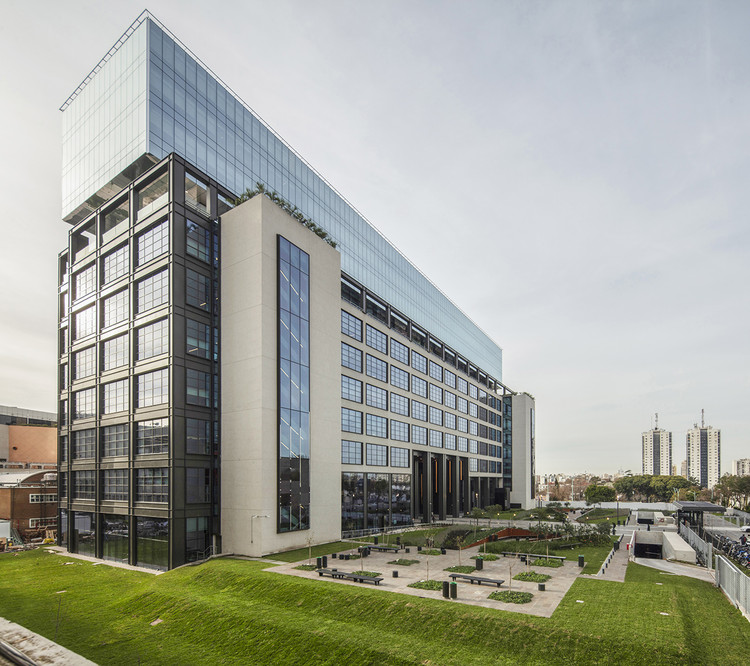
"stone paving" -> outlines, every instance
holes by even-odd
[[[372,551],[368,557],[349,561],[328,557],[328,567],[347,572],[362,570],[380,572],[384,580],[378,585],[320,577],[316,571],[306,571],[294,569],[301,564],[306,564],[308,560],[271,567],[267,571],[317,580],[324,584],[352,585],[360,588],[381,590],[443,601],[447,603],[460,603],[545,617],[550,617],[581,571],[576,562],[566,561],[561,568],[543,567],[528,567],[517,559],[508,557],[484,563],[484,569],[476,575],[505,581],[500,588],[486,584],[480,585],[458,581],[457,600],[443,599],[441,590],[433,591],[410,588],[407,584],[429,578],[435,580],[451,580],[444,568],[460,564],[458,551],[448,550],[446,555],[427,556],[417,552],[416,547],[411,547],[408,555],[403,548],[398,554]],[[489,594],[497,589],[532,592],[532,602],[525,604],[506,603],[488,599]],[[545,583],[545,591],[538,591],[537,583],[511,580],[512,576],[527,570],[547,574],[552,577]],[[470,556],[478,554],[480,546],[461,550],[460,565],[470,565],[474,563]],[[387,564],[394,559],[410,559],[419,560],[418,564],[407,566]],[[392,572],[398,570],[398,578],[393,578]],[[357,553],[354,545],[353,549],[344,553]]]

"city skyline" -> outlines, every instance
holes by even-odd
[[[514,5],[471,3],[460,17],[446,3],[382,4],[370,11],[338,3],[261,5],[224,3],[225,13],[189,20],[199,4],[158,2],[149,7],[248,103],[504,349],[503,383],[531,390],[537,401],[537,471],[639,469],[640,438],[650,414],[658,410],[662,426],[673,432],[676,465],[683,458],[685,435],[705,407],[707,422],[723,431],[722,473],[728,472],[731,460],[747,456],[750,422],[744,413],[750,388],[743,374],[749,355],[742,342],[747,330],[748,231],[742,226],[741,189],[746,176],[747,48],[739,26],[749,10],[739,4],[674,3],[583,7],[570,3]],[[55,409],[55,278],[52,260],[65,242],[66,225],[60,221],[60,121],[57,109],[92,67],[91,53],[105,53],[143,7],[129,3],[108,8],[73,2],[63,8],[51,3],[10,7],[2,48],[12,66],[4,83],[3,125],[8,131],[3,178],[7,201],[2,259],[5,309],[0,403],[34,409]],[[456,230],[485,242],[456,244]],[[37,218],[27,219],[31,196]]]

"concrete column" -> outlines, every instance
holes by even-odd
[[[437,462],[437,478],[438,500],[438,506],[436,509],[438,514],[439,520],[444,521],[446,517],[447,497],[446,469],[445,458],[446,458],[444,454],[435,454],[435,458]]]

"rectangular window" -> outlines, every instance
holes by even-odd
[[[73,486],[73,498],[81,500],[94,500],[96,495],[96,483],[94,470],[81,470],[72,472]]]
[[[433,384],[429,384],[429,396],[430,400],[437,403],[442,404],[443,400],[443,390],[439,387]]]
[[[478,389],[475,385],[471,384],[470,386],[469,384],[469,396],[474,399],[478,399]]]
[[[124,366],[128,364],[128,336],[127,334],[106,340],[102,344],[102,371],[107,371],[116,368]]]
[[[95,457],[96,434],[96,430],[92,428],[73,432],[73,444],[72,459],[76,460],[83,459],[91,459]]]
[[[343,342],[341,344],[341,362],[342,366],[353,370],[357,372],[362,372],[362,352],[359,350]]]
[[[366,434],[369,436],[383,438],[387,438],[388,434],[388,420],[387,418],[370,414],[366,414]]]
[[[368,294],[365,295],[365,310],[367,314],[375,318],[383,323],[387,324],[388,320],[386,306],[381,302]]]
[[[391,466],[398,467],[409,468],[409,449],[396,447],[391,447]]]
[[[400,395],[395,393],[391,393],[391,412],[405,416],[409,417],[409,398]]]
[[[142,455],[168,453],[169,449],[169,434],[168,419],[163,418],[137,422],[136,425],[136,455]]]
[[[73,378],[77,380],[96,374],[96,358],[95,347],[92,346],[77,352],[73,353]]]
[[[360,308],[362,307],[362,290],[358,287],[342,277],[341,280],[341,295],[342,299]]]
[[[102,500],[128,501],[128,469],[112,469],[102,471]]]
[[[475,454],[479,453],[478,452],[478,442],[475,440],[469,440],[469,452]]]
[[[105,328],[127,320],[129,317],[129,307],[128,290],[126,289],[104,299],[103,298],[102,311],[102,327]]]
[[[102,261],[103,271],[103,284],[107,284],[129,273],[129,252],[128,245],[124,244],[104,257]]]
[[[96,417],[96,389],[92,388],[73,393],[73,420],[91,418]]]
[[[444,372],[444,383],[448,386],[455,389],[456,387],[456,380],[457,378],[455,374],[450,371],[446,369]]]
[[[147,185],[137,192],[136,207],[136,219],[141,220],[168,203],[169,197],[169,174],[166,173]]]
[[[207,503],[211,501],[210,492],[210,476],[211,470],[208,468],[196,468],[188,467],[186,470],[186,503]]]
[[[210,263],[210,231],[196,223],[188,219],[186,222],[186,253],[190,256],[194,257],[206,263]]]
[[[58,501],[58,497],[57,494],[29,494],[29,503],[54,503]]]
[[[167,403],[169,399],[169,372],[166,368],[157,371],[143,374],[137,376],[137,402],[136,406],[140,408]]]
[[[191,369],[186,369],[186,402],[189,404],[207,407],[211,406],[211,375],[208,373]]]
[[[169,302],[169,281],[168,270],[166,269],[158,273],[153,274],[141,280],[137,284],[137,304],[136,313],[142,313],[165,304]]]
[[[68,474],[65,472],[61,472],[58,476],[58,495],[62,498],[67,497],[67,493],[68,487],[67,482]]]
[[[341,408],[341,431],[362,434],[362,412],[352,410],[345,408]]]
[[[101,433],[102,457],[127,456],[129,447],[129,428],[128,424],[120,424],[112,426],[102,427]]]
[[[107,383],[102,386],[103,414],[109,414],[123,411],[127,411],[129,407],[128,393],[128,379]]]
[[[168,352],[169,348],[169,324],[168,319],[163,319],[137,329],[136,356],[137,361],[144,360]],[[190,320],[186,320],[188,325],[188,332],[190,329]]]
[[[387,336],[383,333],[368,324],[366,328],[366,344],[370,347],[384,354],[387,354]]]
[[[415,394],[425,398],[427,397],[427,382],[413,374],[411,380],[412,388],[412,392]]]
[[[366,457],[367,465],[374,466],[387,466],[388,462],[388,447],[383,445],[373,444],[368,443],[366,446]]]
[[[186,432],[186,452],[190,454],[211,454],[210,423],[209,421],[191,418],[187,418],[185,422]]]
[[[391,385],[404,390],[409,391],[410,377],[409,372],[406,372],[395,366],[391,366]]]
[[[478,425],[475,421],[470,421],[469,424],[469,434],[470,434],[474,436],[478,436]]]
[[[136,501],[145,502],[168,502],[169,496],[169,479],[168,468],[140,468],[135,470],[136,474]]]
[[[341,332],[346,335],[360,342],[362,341],[362,321],[342,309],[341,314]]]
[[[467,414],[468,412],[468,402],[466,399],[459,396],[457,399],[457,409],[462,413]]]
[[[469,461],[469,471],[472,472],[477,472],[478,470],[478,460],[474,458],[470,458]]]
[[[341,395],[342,399],[350,400],[358,403],[362,403],[362,382],[343,375],[341,377]]]
[[[371,377],[387,383],[387,369],[388,365],[387,363],[368,354],[366,356],[366,374]]]
[[[366,405],[384,410],[388,410],[388,392],[381,388],[368,384],[366,385]]]
[[[66,462],[68,458],[68,437],[65,435],[61,435],[59,438],[59,458],[61,462]]]
[[[411,427],[411,439],[413,444],[423,445],[427,445],[427,428],[421,426],[413,425]]]
[[[462,452],[467,452],[468,450],[468,439],[464,437],[458,437],[458,450]]]
[[[409,322],[404,318],[392,311],[391,310],[390,324],[391,328],[397,332],[402,336],[409,337]]]
[[[470,402],[469,405],[469,415],[474,418],[478,418],[478,405]]]
[[[443,370],[441,366],[432,361],[429,361],[429,373],[430,377],[438,381],[443,382]]]
[[[136,241],[137,247],[137,261],[139,267],[169,251],[169,232],[168,219],[152,227],[138,236]]]
[[[91,306],[74,314],[74,340],[78,340],[93,334],[96,330],[96,305]]]
[[[444,426],[449,429],[456,429],[456,418],[455,414],[448,412],[444,412]]]
[[[77,300],[95,292],[96,288],[96,264],[91,264],[90,266],[78,272],[74,276],[74,300]]]
[[[391,420],[390,426],[391,428],[391,434],[390,438],[397,441],[408,442],[409,440],[409,426],[407,423],[395,420]]]
[[[429,409],[429,422],[434,425],[443,426],[443,413],[440,409],[430,406]]]
[[[362,465],[362,443],[348,440],[342,440],[341,445],[341,460],[342,464]]]
[[[210,311],[210,305],[211,283],[210,278],[193,270],[188,268],[186,271],[186,303],[205,311]]]
[[[422,373],[427,374],[427,361],[426,357],[418,353],[419,352],[412,351],[412,367],[416,370]]]
[[[412,400],[412,419],[423,421],[427,421],[427,405],[416,400]]]
[[[442,448],[443,444],[443,433],[440,431],[430,429],[429,432],[429,444],[431,447]]]
[[[451,433],[444,433],[444,449],[455,450],[456,448],[456,436]]]
[[[458,417],[457,420],[457,429],[461,432],[468,433],[468,421],[466,418],[462,417]]]
[[[460,377],[457,377],[457,388],[459,392],[466,394],[468,393],[468,382],[464,379]]]
[[[409,364],[409,348],[400,342],[392,338],[391,341],[391,346],[390,357],[408,366]]]
[[[129,225],[129,203],[127,197],[115,207],[106,212],[103,217],[102,232],[102,243],[106,243],[125,231]]]
[[[208,203],[209,192],[208,185],[188,172],[185,172],[185,203],[200,213],[204,215],[208,216]]]

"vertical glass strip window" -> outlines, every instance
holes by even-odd
[[[309,338],[309,255],[279,235],[278,245],[279,369],[278,373],[279,395],[278,511],[277,526],[278,532],[285,532],[310,529],[310,477],[309,460],[310,456],[309,425],[310,415]]]

